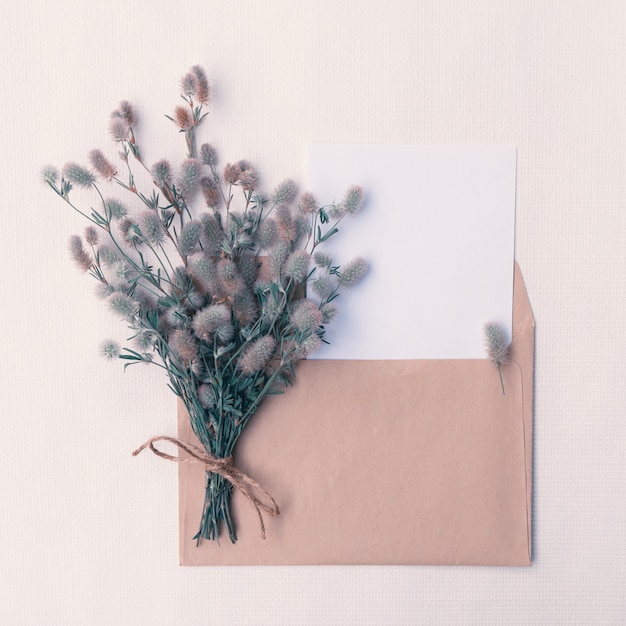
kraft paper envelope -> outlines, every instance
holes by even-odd
[[[496,367],[486,360],[306,361],[298,364],[295,387],[265,401],[240,438],[234,458],[235,465],[260,483],[276,500],[282,513],[277,517],[265,516],[267,539],[262,540],[255,510],[243,496],[235,492],[232,501],[239,541],[232,545],[225,531],[219,545],[205,540],[197,547],[193,539],[199,524],[204,494],[205,472],[199,464],[179,463],[180,533],[180,562],[184,565],[346,564],[531,565],[531,499],[534,321],[521,274],[516,264],[514,282],[512,361],[501,369],[506,392],[503,396]],[[181,440],[196,443],[183,407],[179,405],[178,435]]]

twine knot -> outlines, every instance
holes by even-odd
[[[272,516],[278,516],[280,512],[278,506],[272,496],[255,481],[233,465],[232,456],[221,458],[216,457],[194,445],[168,436],[156,436],[147,441],[132,453],[134,457],[148,447],[156,455],[167,460],[178,462],[200,463],[204,466],[205,470],[220,475],[249,500],[254,507],[258,515],[262,538],[265,539],[266,536],[262,510]],[[154,444],[159,441],[166,441],[175,445],[187,453],[188,457],[170,455],[156,448]]]

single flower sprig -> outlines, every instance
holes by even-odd
[[[510,344],[506,341],[504,330],[500,324],[491,322],[487,322],[484,327],[485,343],[487,354],[490,361],[497,367],[502,388],[503,396],[505,393],[501,371],[501,367],[509,362],[509,348]]]

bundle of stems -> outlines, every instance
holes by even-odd
[[[296,364],[323,344],[326,325],[338,315],[336,301],[342,289],[356,284],[368,270],[366,262],[358,257],[340,266],[324,249],[325,242],[335,236],[344,217],[357,214],[364,203],[361,187],[351,186],[341,201],[321,207],[310,192],[299,195],[295,182],[286,179],[267,196],[258,191],[258,175],[250,163],[242,159],[218,169],[217,151],[206,142],[196,149],[196,132],[206,117],[211,90],[204,70],[196,65],[181,79],[182,103],[168,117],[184,137],[188,154],[176,169],[165,159],[146,165],[136,137],[136,116],[133,106],[124,100],[111,115],[109,130],[119,152],[122,173],[100,149],[88,153],[89,167],[70,161],[60,170],[50,166],[43,168],[42,181],[89,222],[82,236],[72,235],[68,246],[75,263],[97,281],[97,295],[126,323],[132,334],[124,348],[113,339],[102,342],[102,356],[122,359],[126,366],[146,362],[165,371],[170,389],[185,403],[193,431],[209,455],[221,459],[231,457],[240,434],[267,395],[282,393],[294,380]],[[231,483],[220,474],[207,471],[204,507],[196,539],[218,540],[223,523],[233,543],[238,536],[230,512]],[[87,189],[96,203],[87,210],[73,200],[73,188]],[[123,190],[125,200],[103,192],[103,185]],[[142,177],[149,181],[150,191],[142,191],[137,181]],[[202,201],[204,206],[197,215],[193,205]]]

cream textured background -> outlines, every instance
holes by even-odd
[[[3,138],[0,173],[3,196],[0,224],[2,454],[0,458],[0,622],[4,624],[616,624],[626,624],[626,404],[625,399],[626,229],[626,4],[621,0],[256,0],[53,2],[22,1],[5,6],[0,24]],[[83,159],[90,148],[101,146],[114,155],[106,130],[108,115],[122,97],[133,101],[140,111],[147,158],[183,155],[182,144],[163,115],[177,103],[177,78],[196,62],[205,66],[215,85],[216,100],[203,137],[215,143],[223,160],[247,157],[259,165],[269,188],[288,175],[304,181],[304,146],[311,141],[447,144],[512,144],[518,146],[516,254],[526,281],[537,324],[535,431],[534,564],[530,569],[429,568],[415,567],[180,568],[177,564],[176,468],[151,457],[132,459],[129,452],[149,435],[175,433],[175,404],[158,372],[107,367],[97,356],[98,342],[121,329],[91,294],[92,284],[72,268],[65,249],[67,237],[84,224],[36,181],[41,164]]]

